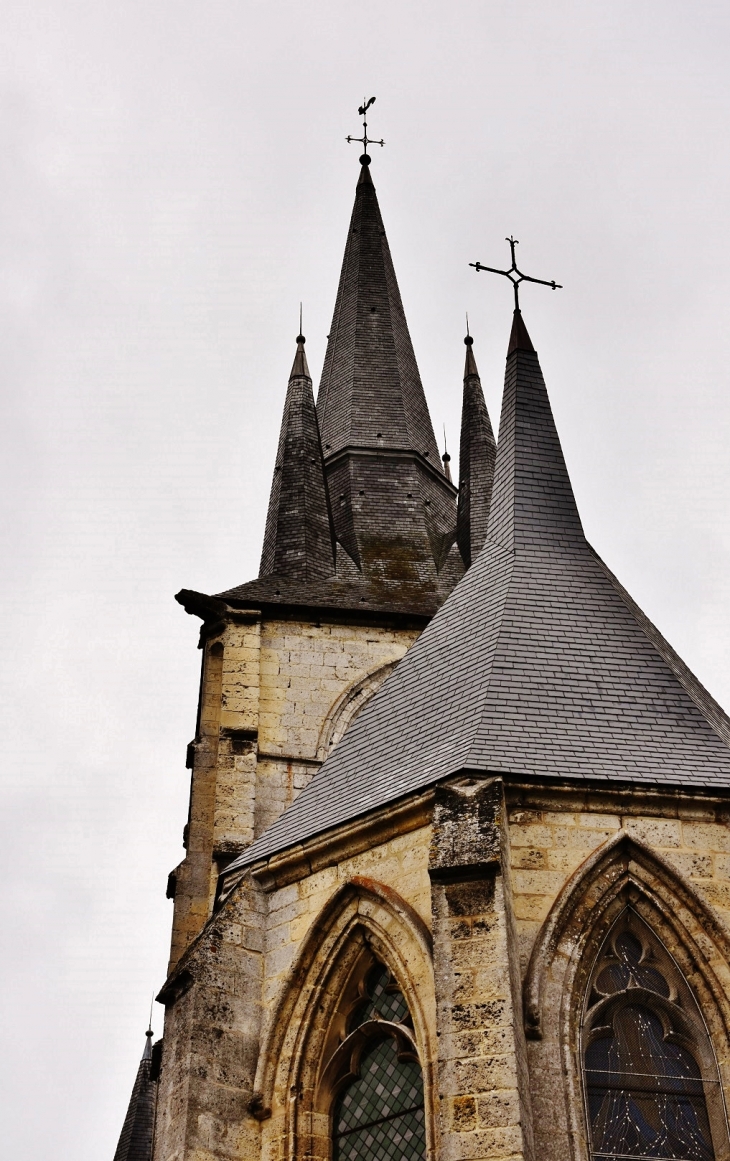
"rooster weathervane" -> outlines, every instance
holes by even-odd
[[[374,144],[384,146],[384,140],[376,140],[369,138],[367,134],[367,110],[372,106],[375,101],[376,97],[372,97],[368,100],[366,98],[358,109],[358,115],[362,116],[363,120],[363,137],[358,138],[348,135],[346,139],[347,143],[358,142],[363,144],[363,154],[360,158],[361,163],[366,165],[370,163],[370,158],[367,152],[367,148],[369,144]]]

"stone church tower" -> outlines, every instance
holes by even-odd
[[[177,599],[202,619],[203,669],[185,860],[170,879],[176,903],[170,973],[159,997],[166,1007],[164,1042],[154,1047],[148,1083],[156,1085],[153,1161],[696,1161],[730,1161],[727,1102],[730,1079],[730,721],[586,542],[536,352],[518,311],[509,340],[497,457],[471,347],[467,345],[458,501],[438,458],[371,180],[362,166],[316,412],[301,337],[289,383],[259,579],[214,597],[183,591]]]

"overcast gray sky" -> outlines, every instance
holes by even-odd
[[[141,1050],[151,994],[164,980],[172,908],[164,897],[167,872],[179,861],[188,790],[184,750],[194,731],[198,674],[197,625],[172,599],[181,586],[214,592],[256,576],[278,427],[302,298],[309,364],[319,377],[357,174],[357,104],[376,93],[370,128],[387,142],[372,168],[436,432],[446,423],[452,453],[457,450],[466,309],[492,419],[498,419],[511,302],[504,280],[471,271],[467,263],[507,264],[506,234],[515,233],[524,270],[565,284],[562,291],[526,287],[523,311],[541,359],[588,538],[713,694],[730,705],[729,347],[730,263],[728,114],[730,6],[713,0],[520,0],[369,0],[206,0],[4,0],[0,51],[2,481],[3,931],[2,981],[3,1154],[17,1161],[111,1161]]]

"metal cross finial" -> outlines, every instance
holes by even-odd
[[[500,270],[482,265],[479,261],[468,264],[478,271],[486,271],[495,273],[508,277],[514,287],[515,310],[519,311],[519,286],[521,282],[526,281],[548,286],[554,290],[563,287],[554,281],[542,280],[525,275],[519,271],[516,265],[515,246],[520,243],[511,236],[506,241],[510,244],[512,263],[509,270]],[[516,279],[513,275],[517,275]]]
[[[375,101],[376,97],[372,97],[368,100],[364,100],[362,106],[359,107],[358,113],[363,119],[363,138],[355,138],[349,135],[346,139],[347,143],[355,142],[359,142],[363,144],[364,148],[363,154],[360,158],[361,163],[366,165],[370,163],[370,158],[367,152],[367,148],[369,144],[376,144],[382,147],[385,143],[384,140],[376,140],[368,138],[367,133],[367,111]]]

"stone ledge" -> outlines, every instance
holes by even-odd
[[[250,871],[253,878],[268,892],[299,880],[380,844],[431,823],[435,792],[429,790],[314,838],[251,866]]]

